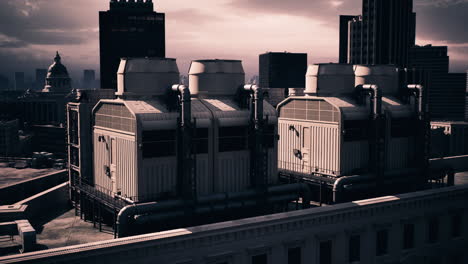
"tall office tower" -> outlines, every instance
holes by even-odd
[[[427,87],[429,112],[432,120],[442,120],[447,121],[464,120],[465,106],[466,82],[466,75],[463,73],[449,73],[449,61],[448,50],[446,46],[436,46],[428,45],[426,46],[416,46],[411,48],[409,54],[409,67],[426,72],[427,80],[424,84]]]
[[[432,72],[434,74],[447,74],[449,71],[449,61],[448,50],[447,46],[437,46],[428,45],[424,46],[415,46],[409,49],[409,67],[421,69]]]
[[[96,79],[95,81],[95,72],[94,70],[86,69],[83,72],[83,81],[82,88],[85,89],[93,89],[97,88],[95,86]]]
[[[9,81],[7,77],[2,75],[0,75],[0,91],[5,91],[9,89]]]
[[[128,0],[110,0],[110,10],[99,12],[100,36],[100,48],[101,88],[106,89],[117,89],[117,72],[121,57],[165,57],[165,14],[154,12],[153,4],[151,0],[136,0]]]
[[[406,67],[408,63],[408,54],[409,48],[413,46],[415,42],[416,15],[413,11],[413,0],[363,0],[363,4],[362,17],[349,20],[348,27],[340,27],[340,38],[340,61],[346,61],[353,64],[391,64],[402,67]],[[346,42],[345,37],[347,34],[348,47],[345,46]],[[350,54],[345,57],[344,54]]]
[[[26,86],[25,88],[25,76],[24,72],[15,72],[14,79],[15,77],[14,84],[14,90],[19,91],[25,90]]]
[[[465,121],[468,121],[468,69],[466,72],[466,89],[465,106]]]
[[[268,102],[275,106],[287,96],[288,88],[305,88],[305,74],[307,70],[307,53],[271,52],[259,55],[259,83],[262,88],[270,88]]]
[[[44,88],[47,73],[47,69],[36,69],[35,71],[35,75],[34,90],[42,90],[43,86]]]
[[[349,25],[352,21],[359,18],[358,16],[341,15],[340,17],[339,26],[339,63],[348,63],[349,51],[349,34],[350,30]]]

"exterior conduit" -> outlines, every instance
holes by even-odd
[[[178,142],[177,151],[177,182],[179,194],[185,199],[190,200],[196,199],[196,182],[195,175],[193,171],[194,166],[191,152],[192,132],[193,125],[192,124],[191,101],[191,94],[189,88],[184,85],[177,84],[172,86],[172,90],[178,94],[180,107],[179,128],[181,134],[177,141]]]
[[[363,174],[365,175],[360,175],[344,176],[338,179],[334,182],[333,189],[333,203],[339,203],[343,201],[343,192],[346,185],[355,184],[366,186],[366,181],[371,181],[375,180],[375,174]],[[402,178],[406,178],[408,174],[420,173],[420,169],[405,169],[401,170],[397,170],[391,171],[386,173],[384,181],[388,183],[392,183],[397,182],[402,180]],[[373,187],[376,185],[369,184],[369,187]]]
[[[263,90],[256,85],[249,84],[243,86],[244,90],[250,93],[250,128],[252,132],[250,134],[252,141],[250,145],[251,164],[250,173],[251,185],[259,191],[264,192],[268,184],[268,177],[267,172],[265,169],[265,158],[266,152],[262,143],[263,139],[263,127],[265,122],[263,112]]]
[[[179,216],[182,212],[187,206],[194,206],[194,204],[183,200],[172,200],[161,202],[152,202],[139,204],[129,205],[121,209],[117,217],[117,233],[118,237],[123,237],[128,234],[129,224],[129,220],[133,217],[138,219],[137,223],[141,223],[161,219],[168,219],[172,217]],[[196,214],[212,212],[238,208],[251,207],[259,205],[257,199],[258,192],[254,190],[239,193],[219,194],[202,197],[198,200],[194,210]],[[267,195],[267,202],[272,203],[279,201],[290,201],[302,196],[304,209],[310,207],[311,192],[308,186],[302,183],[282,185],[268,188]]]

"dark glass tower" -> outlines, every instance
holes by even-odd
[[[99,12],[100,38],[100,56],[101,78],[101,88],[106,89],[117,89],[117,85],[116,76],[121,57],[165,57],[165,13],[156,13],[151,0],[142,1],[144,0],[110,0],[110,10]]]
[[[410,47],[414,46],[415,40],[416,15],[413,11],[413,0],[363,0],[363,5],[362,18],[350,20],[347,28],[344,24],[340,27],[340,61],[346,61],[353,64],[391,64],[405,68],[408,64],[408,55]],[[342,38],[347,38],[347,41]]]

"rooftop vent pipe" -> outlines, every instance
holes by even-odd
[[[385,122],[385,117],[382,113],[382,94],[378,85],[368,84],[365,84],[356,86],[356,91],[359,104],[363,104],[367,94],[370,95],[370,106],[372,112],[371,117],[371,138],[369,167],[372,168],[376,176],[376,180],[377,188],[383,187],[382,186],[384,174],[385,158],[385,134],[384,130]]]
[[[173,85],[171,90],[178,94],[179,110],[179,115],[177,131],[177,164],[178,190],[183,199],[190,200],[196,199],[196,180],[192,155],[191,150],[193,129],[191,109],[191,96],[189,88],[184,85]]]
[[[263,115],[263,89],[255,85],[248,84],[244,86],[244,90],[250,93],[250,129],[249,136],[251,161],[250,172],[252,187],[259,189],[263,189],[267,187],[268,183],[267,155],[267,151],[263,143],[264,126],[265,122]]]

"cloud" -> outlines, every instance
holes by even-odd
[[[361,5],[359,0],[334,1],[326,0],[316,0],[312,1],[308,0],[291,0],[287,1],[281,0],[234,0],[229,4],[233,7],[241,9],[246,12],[274,14],[280,14],[292,16],[300,16],[320,21],[328,24],[337,22],[339,14],[344,14],[348,15],[359,14]]]

